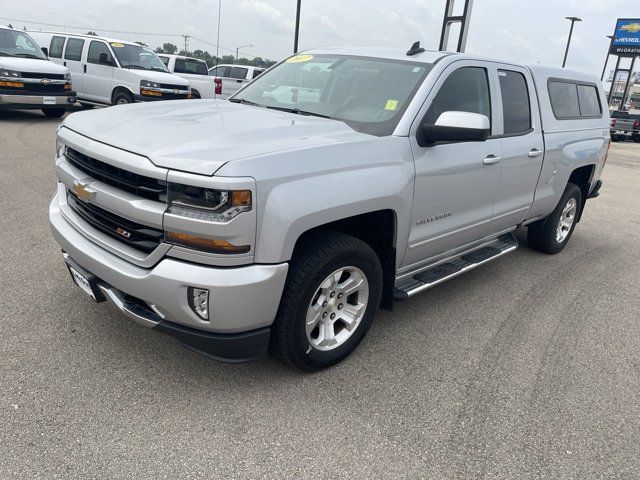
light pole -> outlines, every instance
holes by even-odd
[[[572,38],[572,34],[575,22],[580,22],[583,20],[577,17],[565,17],[566,19],[571,21],[571,25],[569,35],[565,52],[563,61],[562,68],[565,68],[567,58],[570,44]]]
[[[611,35],[607,35],[607,39],[608,37],[610,39],[610,43],[609,48],[607,52],[603,69],[601,76],[601,82],[604,78],[604,77],[609,59],[610,55],[611,46],[615,37]]]
[[[237,63],[239,55],[239,50],[242,48],[246,48],[253,47],[253,46],[250,42],[250,44],[237,47],[236,50],[236,63]]]
[[[300,22],[301,0],[297,0],[296,20],[295,23],[294,44],[294,54],[298,52],[299,29],[300,23]]]

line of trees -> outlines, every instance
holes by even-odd
[[[155,49],[155,53],[175,54],[197,58],[205,61],[209,67],[209,68],[217,64],[230,64],[247,65],[265,68],[267,68],[275,64],[276,62],[268,59],[264,59],[260,57],[253,57],[251,60],[243,57],[237,59],[232,55],[224,55],[216,60],[216,56],[209,53],[209,52],[198,49],[191,52],[187,52],[183,50],[179,50],[176,45],[167,42]]]

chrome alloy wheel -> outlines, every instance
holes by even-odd
[[[313,348],[322,351],[328,351],[337,348],[346,342],[356,330],[364,317],[369,295],[369,284],[365,275],[358,267],[346,266],[335,271],[324,280],[314,294],[307,311],[305,327],[308,341]]]
[[[575,198],[570,198],[569,200],[563,209],[559,222],[556,233],[556,242],[561,243],[567,238],[575,220],[577,209],[577,202]]]

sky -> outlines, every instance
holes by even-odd
[[[602,70],[609,41],[605,36],[613,33],[616,18],[640,18],[640,0],[474,0],[466,52],[522,63],[561,66],[569,30],[569,22],[563,17],[576,15],[584,20],[575,26],[567,67],[599,75]],[[190,35],[189,50],[204,49],[215,55],[218,12],[218,0],[61,0],[45,3],[40,0],[22,0],[18,2],[6,2],[0,13],[0,23],[29,28],[83,32],[91,30],[110,37],[143,42],[154,47],[168,41],[183,47],[184,39],[179,35]],[[426,49],[437,49],[446,0],[302,0],[300,49],[333,46],[386,46],[407,48],[418,39]],[[222,0],[220,40],[220,55],[235,53],[236,47],[252,43],[254,47],[241,49],[242,54],[278,60],[292,54],[296,0]],[[48,22],[80,28],[40,26],[34,22]],[[139,33],[110,33],[114,30]],[[608,70],[614,68],[613,56]],[[163,35],[145,35],[141,33],[157,33]]]

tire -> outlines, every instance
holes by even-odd
[[[290,365],[305,371],[316,371],[338,363],[354,351],[371,326],[381,297],[383,278],[382,269],[377,255],[367,244],[356,238],[337,232],[324,232],[308,239],[298,248],[291,262],[288,275],[278,313],[274,326],[275,346],[283,359]],[[349,287],[351,282],[359,282],[361,278],[360,289],[355,293],[343,292],[342,288]],[[318,321],[307,328],[307,316],[313,307],[314,313],[308,318],[316,317]],[[329,277],[341,270],[345,271],[341,277],[332,281]],[[341,319],[348,314],[350,322]]]
[[[579,187],[569,182],[558,204],[555,209],[547,218],[528,227],[528,242],[530,247],[541,252],[549,254],[555,254],[561,251],[567,244],[574,230],[582,208],[582,193]],[[560,228],[561,219],[563,219],[564,224],[561,230]]]
[[[92,109],[96,106],[88,103],[80,102],[79,103],[82,108],[83,109],[87,110]]]
[[[192,99],[201,99],[201,95],[200,94],[197,90],[193,89],[192,90]]]
[[[65,109],[58,108],[54,108],[52,109],[42,109],[43,114],[47,117],[50,118],[61,118],[66,113]]]
[[[633,135],[633,141],[637,143],[640,143],[640,135]]]
[[[132,95],[128,92],[123,91],[119,91],[113,96],[112,103],[113,105],[117,105],[130,104],[134,103],[134,99]]]

